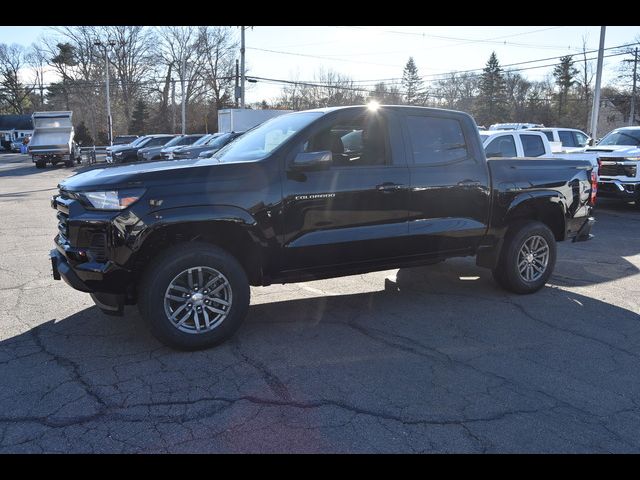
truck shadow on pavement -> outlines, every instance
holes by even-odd
[[[55,166],[48,164],[46,168],[40,169],[36,168],[35,165],[30,163],[30,164],[15,168],[8,168],[0,169],[0,177],[23,177],[31,175],[39,174],[43,174],[52,170],[66,169],[69,175],[73,174],[72,168],[68,168],[63,165],[65,164],[59,164]],[[15,162],[18,163],[24,163],[22,162]]]
[[[529,296],[507,294],[490,281],[490,273],[464,258],[429,267],[398,270],[395,278],[361,277],[374,292],[348,293],[350,283],[314,282],[315,294],[294,284],[279,292],[256,288],[247,320],[231,341],[203,352],[175,352],[161,345],[148,333],[135,309],[129,309],[124,318],[105,317],[93,306],[63,319],[54,319],[0,343],[0,452],[61,451],[73,452],[267,451],[454,451],[471,452],[494,451],[638,451],[640,383],[636,380],[640,361],[640,318],[631,307],[618,306],[551,286]],[[273,294],[292,298],[269,302]]]

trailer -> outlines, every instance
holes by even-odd
[[[45,168],[47,163],[55,164],[63,162],[67,168],[81,162],[80,150],[74,140],[74,129],[72,121],[72,111],[50,111],[48,112],[36,112],[32,115],[34,131],[28,146],[28,151],[31,155],[36,168]]]
[[[256,110],[250,109],[224,109],[218,111],[218,132],[222,133],[231,132],[243,132],[271,118],[293,112],[289,110],[262,109]]]

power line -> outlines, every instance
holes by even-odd
[[[428,34],[421,32],[417,32],[377,29],[375,30],[362,27],[352,26],[336,27],[337,28],[346,28],[362,30],[373,32],[377,32],[403,35],[418,36],[424,38],[431,38],[462,41],[463,42],[444,46],[435,46],[430,48],[443,48],[453,46],[462,45],[470,43],[489,43],[493,44],[517,46],[536,48],[545,48],[558,49],[571,48],[566,46],[529,44],[513,42],[500,42],[496,40],[508,38],[555,29],[564,27],[557,26],[525,32],[488,38],[489,39],[473,39],[440,35]]]

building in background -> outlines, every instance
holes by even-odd
[[[14,115],[0,115],[0,142],[5,149],[10,149],[11,142],[17,139],[33,135],[33,124],[31,115]]]

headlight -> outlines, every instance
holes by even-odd
[[[132,205],[140,199],[145,192],[145,189],[128,189],[124,190],[117,190],[103,191],[85,192],[82,194],[86,201],[90,203],[93,208],[100,210],[122,210]]]
[[[625,157],[624,160],[629,161],[640,161],[640,156],[636,156],[632,157]]]
[[[117,152],[113,154],[115,155],[113,156],[120,157],[124,154],[121,152]]]

